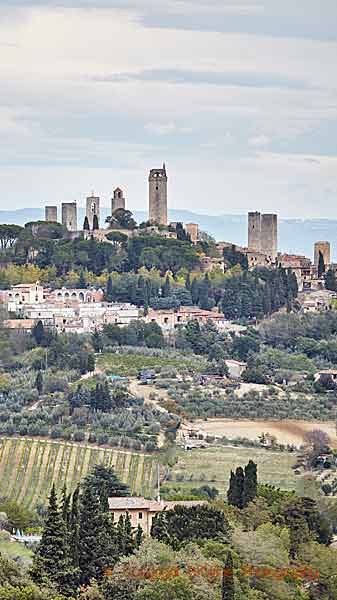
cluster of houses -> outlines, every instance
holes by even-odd
[[[156,322],[163,330],[164,334],[169,335],[177,326],[185,324],[192,320],[196,320],[200,323],[205,323],[210,319],[219,327],[228,328],[229,324],[221,313],[214,311],[203,310],[196,307],[182,307],[178,310],[150,310],[145,316],[143,310],[136,306],[129,303],[113,303],[104,301],[104,290],[95,288],[75,289],[64,288],[52,290],[44,287],[37,282],[33,284],[21,284],[13,286],[8,290],[0,291],[0,303],[6,306],[10,317],[3,323],[6,328],[30,331],[38,321],[42,321],[45,326],[57,331],[69,333],[89,333],[100,329],[107,324],[116,324],[120,326],[126,326],[136,320],[143,319],[147,322]]]

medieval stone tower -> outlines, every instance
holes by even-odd
[[[77,206],[76,201],[72,203],[62,203],[62,223],[68,231],[73,232],[77,231]]]
[[[86,198],[86,215],[88,219],[90,229],[92,230],[93,229],[93,225],[94,215],[98,216],[97,217],[98,223],[99,225],[100,215],[100,198],[96,196],[95,197],[93,192],[92,195]]]
[[[248,215],[248,248],[253,251],[262,253],[272,260],[276,260],[278,249],[278,219],[276,214],[262,214],[259,212],[250,212]]]
[[[253,251],[260,252],[261,250],[261,214],[258,212],[248,212],[248,248]]]
[[[120,188],[116,188],[113,193],[113,197],[111,201],[111,213],[118,209],[122,209],[125,210],[126,203],[123,194],[123,192]]]
[[[151,169],[149,177],[149,220],[158,224],[167,225],[168,221],[167,208],[167,177],[165,165],[164,163],[162,169]]]
[[[50,222],[57,222],[57,206],[45,206],[45,221]]]
[[[261,214],[261,251],[273,260],[276,259],[278,250],[278,229],[277,214]]]
[[[331,250],[330,243],[327,241],[319,241],[315,243],[314,248],[314,263],[317,268],[319,264],[319,253],[321,252],[323,257],[325,266],[327,267],[331,262]]]

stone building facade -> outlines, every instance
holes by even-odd
[[[167,181],[168,181],[165,164],[164,164],[162,169],[151,169],[149,176],[149,220],[156,224],[167,225],[168,221],[167,204]]]

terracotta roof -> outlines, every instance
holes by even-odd
[[[116,510],[126,511],[131,510],[147,510],[151,512],[157,512],[174,509],[175,506],[182,506],[191,507],[206,503],[203,501],[163,501],[159,502],[155,500],[147,500],[143,497],[113,497],[108,499],[109,509],[113,511]]]

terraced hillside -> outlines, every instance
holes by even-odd
[[[53,482],[59,489],[66,483],[68,490],[72,492],[81,478],[89,471],[92,466],[99,463],[114,467],[121,480],[128,484],[132,492],[146,496],[153,496],[156,477],[156,458],[152,456],[111,449],[99,448],[88,445],[19,438],[0,438],[0,495],[9,497],[14,500],[18,501],[29,508],[45,502]]]

